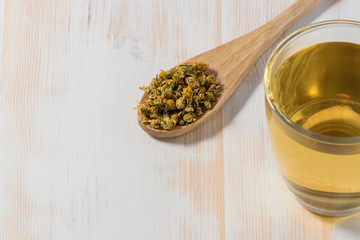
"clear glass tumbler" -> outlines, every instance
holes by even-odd
[[[304,207],[311,211],[321,215],[332,216],[342,216],[351,214],[360,210],[360,22],[341,20],[332,20],[309,25],[296,31],[282,41],[272,54],[267,64],[264,76],[264,84],[266,95],[266,113],[272,148],[282,174],[289,188]],[[297,53],[304,51],[301,58],[291,58]],[[338,43],[344,44],[340,48]],[[292,64],[290,68],[286,63]]]

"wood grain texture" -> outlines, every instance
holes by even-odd
[[[288,191],[279,173],[269,145],[265,117],[262,77],[264,66],[270,52],[265,53],[222,109],[210,120],[188,135],[168,140],[158,140],[149,136],[139,128],[133,108],[142,95],[138,87],[147,84],[160,69],[166,69],[182,61],[247,33],[268,21],[292,4],[295,0],[211,0],[207,1],[143,0],[32,0],[0,0],[0,239],[11,240],[148,239],[180,240],[249,239],[360,239],[360,217],[337,219],[325,219],[312,214],[302,208]],[[326,0],[288,30],[286,34],[306,24],[316,21],[338,18],[360,20],[358,0]]]

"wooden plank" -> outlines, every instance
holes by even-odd
[[[147,161],[153,162],[154,188],[159,190],[150,195],[150,216],[154,216],[154,222],[152,235],[154,239],[225,239],[224,213],[223,159],[222,132],[222,116],[220,112],[211,121],[192,133],[176,139],[161,141],[152,141],[152,147],[157,147],[148,151],[156,151],[153,157],[148,158]],[[221,44],[220,25],[220,1],[199,2],[187,1],[176,2],[152,1],[151,8],[150,31],[148,36],[151,42],[152,57],[159,66],[155,66],[153,73],[157,73],[162,67],[171,67],[184,59],[215,46]],[[148,82],[145,78],[144,84]]]
[[[49,158],[43,150],[43,136],[39,130],[42,128],[41,121],[48,101],[54,101],[58,95],[56,87],[63,80],[61,75],[62,70],[54,66],[62,64],[64,50],[62,45],[66,32],[65,17],[67,10],[66,5],[58,1],[47,2],[43,1],[32,2],[16,1],[2,1],[1,8],[3,15],[1,63],[1,132],[0,136],[1,148],[0,158],[3,178],[1,196],[0,239],[41,239],[50,235],[47,221],[42,221],[43,217],[51,215],[53,200],[51,193],[42,195],[48,185],[44,184],[36,185],[37,181],[48,174],[44,170],[51,166]],[[47,179],[47,181],[56,182],[56,179]],[[34,166],[42,166],[38,171]],[[44,227],[42,231],[37,230]]]
[[[224,150],[225,174],[225,216],[227,239],[332,239],[332,221],[327,221],[310,213],[300,206],[289,192],[282,180],[268,142],[268,136],[265,118],[264,99],[262,80],[265,64],[270,52],[268,52],[256,65],[224,108]],[[223,12],[229,13],[221,17],[229,19],[223,21],[233,25],[226,30],[224,39],[231,39],[247,32],[261,25],[278,14],[295,1],[274,1],[259,0],[255,1],[242,1],[226,2],[223,6]],[[313,15],[309,14],[296,25],[301,25],[312,20]]]

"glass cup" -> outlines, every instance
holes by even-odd
[[[332,20],[309,25],[294,32],[283,41],[279,45],[273,52],[266,66],[264,78],[266,114],[272,148],[282,174],[289,188],[296,198],[305,208],[320,215],[333,216],[342,216],[352,214],[360,210],[360,44],[360,22],[341,20]],[[340,61],[333,58],[332,50],[328,51],[328,59],[329,66],[323,67],[322,62],[313,62],[320,50],[314,50],[293,62],[293,68],[286,74],[280,73],[285,70],[284,65],[294,54],[317,44],[334,43],[335,41],[359,47],[357,49],[345,50],[341,52]],[[337,63],[345,66],[340,72]],[[311,67],[314,74],[306,75]]]

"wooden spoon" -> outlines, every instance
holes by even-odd
[[[245,35],[187,60],[182,63],[204,62],[209,64],[210,70],[216,73],[216,79],[220,81],[222,85],[222,91],[213,108],[208,110],[194,122],[186,126],[177,126],[170,130],[155,129],[146,124],[141,123],[142,116],[140,110],[138,110],[138,118],[139,124],[144,131],[155,137],[163,138],[174,137],[185,134],[199,126],[216,113],[225,103],[244,79],[250,70],[262,55],[281,35],[287,29],[296,21],[323,0],[299,0],[275,18],[264,25]],[[146,97],[145,93],[140,102],[144,104]]]

